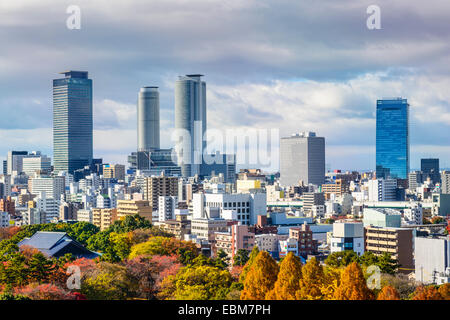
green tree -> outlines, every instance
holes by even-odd
[[[348,266],[350,263],[359,261],[358,260],[358,256],[354,251],[350,250],[344,250],[346,251],[337,252],[330,254],[325,261],[325,264],[328,266],[337,268],[342,267]]]
[[[248,262],[249,258],[249,251],[244,249],[238,249],[238,250],[233,258],[233,266],[243,266]]]

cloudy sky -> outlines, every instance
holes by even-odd
[[[279,129],[282,136],[301,131],[313,131],[326,138],[326,161],[330,169],[375,169],[375,102],[377,98],[397,96],[408,98],[410,109],[411,168],[418,168],[421,157],[440,157],[442,167],[450,167],[450,3],[446,0],[361,0],[126,0],[0,0],[0,158],[5,158],[8,150],[39,150],[52,155],[52,80],[63,70],[87,70],[94,82],[94,155],[108,162],[125,163],[127,154],[136,149],[136,101],[139,88],[146,85],[160,86],[161,110],[161,143],[164,148],[172,146],[170,136],[174,123],[174,82],[179,74],[202,73],[207,84],[208,127],[216,129]],[[381,30],[369,30],[366,26],[367,6],[377,4],[381,10]],[[81,10],[81,30],[68,30],[66,8],[77,4]]]

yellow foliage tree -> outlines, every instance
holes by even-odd
[[[315,258],[311,258],[302,268],[302,277],[299,282],[299,289],[296,293],[296,298],[299,300],[319,300],[323,298],[322,289],[323,285],[324,287],[325,279],[324,272],[323,268]]]
[[[290,251],[280,264],[280,270],[276,281],[273,289],[267,293],[266,300],[296,300],[296,293],[299,289],[299,285],[301,277],[301,269],[302,265],[299,257],[296,256]]]
[[[339,268],[335,268],[330,267],[326,268],[325,268],[324,272],[325,278],[324,276],[324,281],[322,285],[321,290],[323,297],[324,300],[333,300],[334,298],[334,293],[339,286],[340,284],[341,274],[343,269]]]
[[[400,297],[400,296],[397,290],[391,286],[384,286],[377,296],[377,300],[401,300]]]
[[[247,262],[244,266],[239,278],[239,280],[242,284],[243,283],[245,279],[247,274],[255,260],[260,251],[259,250],[257,246],[255,245],[252,250],[249,256],[249,260]]]
[[[374,300],[374,295],[371,291],[367,286],[363,273],[360,266],[355,262],[353,262],[345,268],[343,272],[341,277],[341,281],[339,286],[336,290],[334,294],[334,298],[338,300]]]
[[[267,293],[272,290],[277,279],[279,268],[274,259],[265,251],[258,252],[258,254],[246,276],[243,284],[244,288],[241,293],[240,300],[264,300]]]

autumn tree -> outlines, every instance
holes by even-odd
[[[384,286],[377,296],[377,300],[400,300],[400,296],[397,290],[394,288],[390,286]]]
[[[278,265],[268,252],[262,251],[257,255],[248,272],[243,283],[244,287],[243,291],[241,293],[241,300],[263,300],[268,292],[274,288],[274,285],[277,280],[279,269]]]
[[[278,276],[273,289],[267,293],[266,298],[268,300],[296,300],[296,293],[300,288],[300,281],[302,276],[301,263],[300,258],[296,256],[290,251],[280,264]]]
[[[367,287],[366,282],[361,268],[355,261],[345,268],[342,274],[341,278],[341,282],[339,286],[335,291],[334,298],[338,300],[370,300],[374,299],[374,296],[370,289]]]
[[[240,282],[244,282],[246,276],[252,265],[259,253],[259,250],[257,246],[255,245],[250,253],[248,261],[246,262],[240,276]]]
[[[443,300],[443,298],[439,292],[434,285],[429,285],[431,286],[419,286],[413,294],[412,300]]]
[[[299,282],[299,289],[296,293],[296,298],[299,300],[318,300],[323,298],[322,290],[321,289],[324,285],[325,280],[323,267],[320,264],[315,258],[311,258],[302,268],[302,276]]]
[[[332,300],[334,297],[334,293],[339,286],[340,284],[341,276],[342,272],[342,268],[336,268],[326,267],[328,268],[324,268],[324,280],[321,287],[321,290],[323,297],[324,300]]]
[[[450,300],[450,283],[446,283],[441,285],[440,286],[438,290],[440,294],[444,300]]]

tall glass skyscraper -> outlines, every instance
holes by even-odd
[[[65,171],[72,174],[76,170],[91,164],[93,156],[93,119],[92,88],[92,80],[88,78],[88,72],[80,71],[68,71],[59,73],[65,75],[65,78],[53,80],[53,146],[54,168],[54,172]]]
[[[203,139],[206,129],[206,83],[201,80],[202,75],[198,74],[193,74],[182,76],[176,81],[175,88],[175,129],[185,132],[186,136],[180,136],[176,146],[177,158],[177,162],[181,167],[182,176],[186,177],[193,176],[200,173],[200,165],[203,163],[202,156],[206,143]]]
[[[407,99],[397,98],[377,100],[376,125],[376,174],[377,178],[389,178],[407,179],[409,171],[409,106]]]

